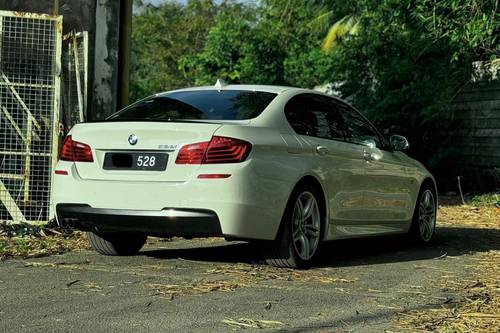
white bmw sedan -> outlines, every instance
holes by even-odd
[[[64,141],[53,179],[53,208],[60,226],[87,231],[91,245],[100,253],[108,255],[129,255],[138,252],[144,244],[147,236],[169,237],[173,236],[194,237],[222,236],[227,239],[257,241],[267,262],[280,267],[305,267],[315,259],[323,241],[346,238],[405,233],[422,243],[430,242],[435,232],[437,201],[437,193],[434,178],[420,163],[408,157],[403,151],[409,147],[405,137],[394,135],[387,141],[365,117],[344,101],[315,91],[287,87],[247,85],[218,85],[165,92],[144,99],[116,113],[103,121],[75,125]]]

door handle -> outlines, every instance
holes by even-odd
[[[364,151],[363,153],[363,157],[365,161],[370,162],[368,161],[373,161],[374,159],[374,157],[372,153],[367,151]]]
[[[327,147],[323,146],[317,146],[316,148],[316,152],[320,155],[326,155],[328,152],[329,151]]]

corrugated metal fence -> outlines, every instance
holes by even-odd
[[[446,183],[457,184],[456,177],[460,176],[464,184],[464,191],[468,192],[481,191],[488,191],[500,189],[500,81],[491,81],[475,82],[468,85],[456,96],[452,105],[454,118],[449,121],[440,123],[434,135],[434,141],[438,143],[441,152],[445,153],[437,171],[442,179],[446,179]]]

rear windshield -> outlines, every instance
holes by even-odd
[[[188,120],[245,120],[254,118],[260,115],[263,111],[276,96],[274,93],[250,91],[230,90],[225,91],[209,90],[195,91],[174,92],[146,99],[120,111],[108,118],[109,121],[165,121]]]

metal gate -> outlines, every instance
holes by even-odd
[[[14,223],[18,222],[41,223],[48,221],[51,215],[50,204],[51,174],[57,160],[59,124],[59,112],[62,30],[62,16],[0,11],[0,222]]]
[[[62,122],[67,130],[77,123],[84,122],[87,108],[88,72],[88,44],[89,46],[88,32],[72,32],[63,36],[62,52],[62,61],[63,65],[62,70],[62,105],[63,107]]]

